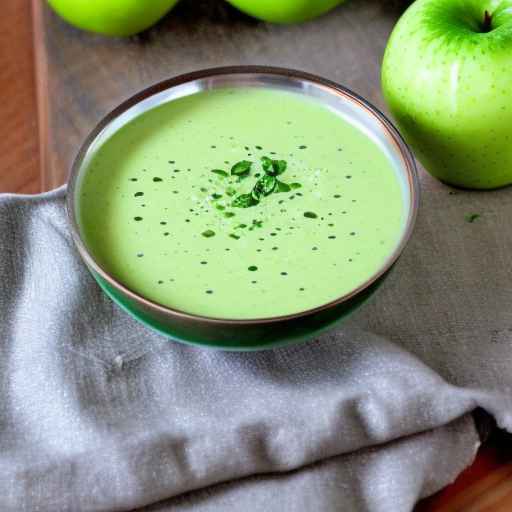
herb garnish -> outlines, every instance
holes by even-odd
[[[239,176],[244,176],[248,175],[252,165],[252,162],[246,160],[242,160],[233,165],[231,169],[231,175]]]
[[[284,173],[287,167],[287,162],[283,160],[274,160],[264,155],[261,159],[262,167],[266,174],[272,176],[276,176]]]
[[[272,170],[272,159],[266,156],[262,156],[264,157],[261,157],[261,161],[263,170],[267,173],[270,173]]]
[[[288,192],[291,190],[291,186],[279,180],[276,180],[276,193]]]
[[[287,167],[287,162],[283,160],[273,160],[272,163],[273,175],[279,175],[285,172],[285,171]]]
[[[249,228],[249,231],[253,231],[256,228],[261,228],[263,224],[263,221],[259,220],[253,219],[252,224]]]
[[[308,211],[306,212],[304,212],[304,217],[314,219],[318,217],[316,213]]]
[[[215,232],[211,230],[207,230],[202,233],[202,235],[203,237],[208,238],[215,236]]]
[[[250,194],[240,194],[232,203],[233,207],[247,208],[259,204],[263,197],[270,195],[273,192],[288,192],[293,188],[300,188],[301,184],[295,182],[292,186],[275,178],[286,171],[288,163],[284,160],[278,160],[272,159],[267,156],[261,156],[261,165],[265,175],[256,182]],[[235,167],[243,162],[240,162],[233,167]]]
[[[222,177],[226,177],[230,175],[225,171],[221,169],[214,169],[210,171]]]
[[[232,205],[233,207],[246,208],[253,206],[255,206],[259,201],[253,198],[252,194],[242,194],[233,200]]]
[[[266,175],[259,179],[256,183],[252,191],[252,196],[256,201],[260,201],[261,197],[270,195],[273,191],[276,185],[276,178],[272,175]]]
[[[479,214],[473,213],[465,216],[465,220],[469,223],[473,223],[476,220],[482,216]]]

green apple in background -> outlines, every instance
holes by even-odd
[[[227,0],[231,4],[247,14],[265,21],[276,23],[291,23],[302,22],[316,17],[325,13],[343,2],[345,0]]]
[[[178,0],[47,0],[51,7],[63,18],[70,23],[81,29],[113,36],[129,36],[145,30],[154,24],[161,18],[176,4]]]
[[[417,0],[404,14],[394,29],[385,52],[382,71],[382,83],[385,99],[404,136],[426,169],[434,176],[447,183],[467,188],[488,189],[512,184],[512,0]]]

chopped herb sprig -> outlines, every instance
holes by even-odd
[[[210,171],[222,177],[226,177],[230,175],[225,171],[221,169],[214,169]]]
[[[259,203],[259,200],[257,200],[251,195],[253,194],[241,194],[235,198],[231,204],[234,207],[243,208],[247,208],[253,206],[254,206]]]
[[[283,160],[272,159],[267,156],[262,156],[260,160],[262,169],[265,174],[257,180],[250,194],[242,194],[236,197],[232,203],[232,207],[246,208],[254,206],[260,203],[263,198],[274,192],[279,193],[302,187],[299,183],[288,184],[276,178],[287,170],[287,162]],[[239,176],[248,174],[251,167],[251,162],[246,161],[242,161],[233,166],[231,173]]]
[[[231,175],[238,176],[238,177],[247,176],[251,170],[252,162],[246,160],[242,160],[233,165],[231,169]]]

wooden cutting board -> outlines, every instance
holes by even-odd
[[[288,27],[266,24],[245,16],[221,0],[183,0],[171,14],[149,32],[129,39],[111,39],[79,31],[62,22],[41,0],[34,0],[34,9],[43,173],[43,186],[48,189],[65,182],[70,163],[81,142],[102,116],[122,100],[138,90],[164,78],[207,67],[238,64],[264,64],[296,68],[319,74],[339,82],[358,92],[376,104],[382,106],[379,83],[380,62],[387,38],[399,14],[399,9],[389,9],[389,3],[376,0],[360,0],[352,2],[313,22]]]
[[[183,0],[171,14],[149,32],[129,39],[111,39],[79,31],[62,22],[47,7],[43,0],[33,0],[33,13],[43,190],[51,189],[65,182],[72,159],[86,135],[106,113],[122,100],[142,88],[162,79],[182,73],[207,67],[238,64],[264,64],[296,68],[319,74],[343,84],[367,98],[380,108],[384,108],[379,85],[380,62],[388,36],[401,11],[400,1],[368,0],[352,1],[319,19],[305,24],[286,27],[265,24],[246,17],[219,0]],[[416,512],[512,512],[512,456],[505,448],[511,437],[498,436],[481,451],[474,465],[444,491],[418,505]]]

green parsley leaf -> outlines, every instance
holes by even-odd
[[[288,192],[291,190],[291,186],[279,180],[276,180],[276,187],[275,189],[276,193]]]
[[[259,201],[254,198],[251,194],[242,194],[237,197],[236,197],[232,203],[232,207],[247,208],[253,206],[255,206]]]
[[[272,159],[266,156],[262,156],[264,157],[261,157],[262,168],[265,172],[266,173],[271,173],[272,171]]]
[[[223,177],[226,177],[230,175],[225,171],[220,169],[212,169],[211,172]]]
[[[276,176],[284,173],[287,167],[287,162],[283,160],[273,160],[266,156],[261,157],[262,167],[266,174],[273,176]]]
[[[304,217],[314,219],[318,217],[316,213],[308,211],[306,212],[304,212]]]
[[[287,162],[283,160],[273,160],[272,162],[273,174],[277,176],[285,172],[287,167]]]
[[[246,175],[248,174],[251,168],[252,164],[252,162],[246,160],[242,160],[233,165],[231,169],[231,175],[241,176]]]
[[[215,236],[215,232],[211,230],[207,230],[202,233],[203,238],[204,237],[209,238]]]
[[[277,181],[275,177],[270,175],[265,175],[257,181],[252,191],[252,195],[255,200],[259,201],[262,196],[267,196],[272,193],[276,185],[276,181]]]

